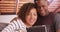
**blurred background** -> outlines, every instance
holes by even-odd
[[[16,18],[16,14],[21,6],[25,3],[32,2],[30,3],[34,3],[34,0],[0,0],[0,23],[10,23],[10,20],[14,18],[15,16]],[[47,0],[48,2],[48,10],[51,12],[60,12],[60,0]]]

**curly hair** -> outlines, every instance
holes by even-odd
[[[26,22],[25,18],[26,14],[28,14],[32,8],[36,8],[35,4],[31,3],[24,3],[26,4],[22,4],[24,5],[22,6],[17,14],[20,19],[24,22]]]

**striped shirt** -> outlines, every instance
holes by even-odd
[[[15,18],[14,18],[10,24],[9,22],[9,25],[0,32],[16,32],[21,30],[25,30],[26,32],[26,27],[24,23],[23,23],[21,19]]]

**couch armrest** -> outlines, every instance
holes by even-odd
[[[2,31],[8,24],[9,23],[0,23],[0,31]]]

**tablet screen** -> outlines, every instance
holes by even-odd
[[[27,27],[27,32],[47,32],[47,30],[46,25],[43,25],[39,26],[35,26],[28,28]]]

